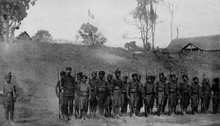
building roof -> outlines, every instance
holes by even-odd
[[[19,40],[27,39],[32,40],[32,39],[26,31],[25,31],[21,33],[15,38]]]
[[[208,51],[211,50],[220,50],[220,34],[218,35],[204,36],[198,37],[184,38],[180,38],[172,40],[170,44],[168,45],[167,49],[175,51],[179,51],[181,50],[189,44],[191,43],[193,45],[199,48],[199,49]]]

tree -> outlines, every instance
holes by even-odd
[[[166,0],[162,0],[163,4],[166,8],[166,9],[170,14],[171,18],[170,16],[171,20],[170,25],[171,35],[170,37],[172,38],[170,38],[172,42],[173,36],[173,26],[174,14],[177,10],[178,9],[178,5],[174,3],[174,0],[170,1]],[[177,29],[177,39],[178,37],[178,33],[179,35],[178,31],[179,33],[178,28],[178,26]]]
[[[150,37],[152,37],[152,49],[154,49],[154,40],[156,25],[156,20],[158,16],[157,16],[156,12],[158,3],[159,3],[159,0],[137,0],[137,4],[138,3],[135,9],[136,10],[131,11],[130,14],[131,15],[134,17],[130,20],[128,18],[124,18],[124,21],[129,24],[134,25],[140,32],[140,37],[138,38],[142,40],[144,49],[147,50],[148,47],[147,47]],[[121,36],[124,38],[128,38],[125,33],[124,35]],[[135,37],[134,37],[132,38],[137,38]]]
[[[52,42],[53,39],[51,33],[50,35],[49,31],[45,30],[38,30],[36,34],[32,37],[32,40],[38,42]]]
[[[107,38],[100,32],[98,32],[98,28],[88,23],[83,23],[85,24],[82,24],[79,31],[78,31],[83,40],[84,45],[85,44],[92,45],[100,45],[98,44],[102,45],[107,42]]]
[[[0,30],[1,30],[1,33],[5,41],[5,42],[12,41],[14,38],[14,31],[18,29],[19,29],[20,25],[21,25],[21,21],[28,15],[27,11],[30,7],[30,5],[35,5],[36,0],[0,0],[0,14],[1,18],[0,21],[2,26]]]

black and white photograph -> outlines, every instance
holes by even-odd
[[[0,0],[0,126],[220,126],[220,0]]]

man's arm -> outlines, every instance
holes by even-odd
[[[58,81],[55,88],[55,92],[57,97],[59,96],[59,89],[60,81]]]

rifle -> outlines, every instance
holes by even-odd
[[[58,97],[58,107],[59,115],[59,119],[61,119],[60,110],[60,85],[58,85],[58,92],[59,90]],[[56,82],[59,82],[59,71],[57,66],[57,79],[58,81]],[[60,83],[61,83],[61,82],[60,81]]]
[[[130,108],[130,104],[129,104],[130,103],[130,96],[129,96],[130,95],[130,90],[129,89],[131,88],[129,87],[130,86],[130,70],[128,69],[128,82],[127,83],[128,85],[127,85],[127,89],[126,89],[127,91],[126,92],[128,93],[126,95],[127,95],[128,103],[129,104],[129,108]],[[128,96],[129,96],[129,97]]]
[[[74,68],[74,78],[76,81],[76,68]]]
[[[91,116],[90,99],[88,99],[88,112]],[[90,67],[89,67],[89,77],[88,78],[89,78],[89,82],[90,82]],[[91,97],[91,96],[88,96]],[[92,91],[90,90],[90,91]],[[90,93],[92,93],[90,92]]]

